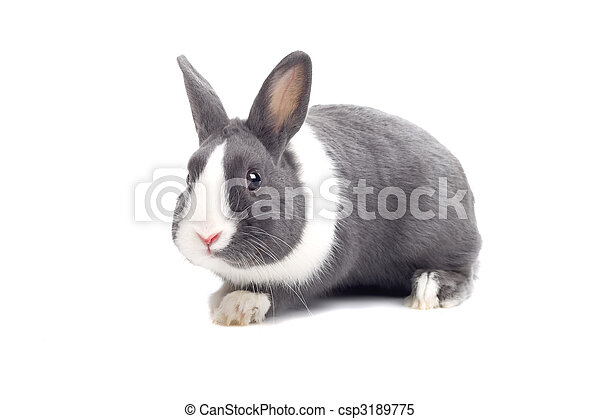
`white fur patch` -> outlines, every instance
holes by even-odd
[[[223,161],[225,150],[225,143],[221,143],[213,150],[207,161],[205,168],[195,183],[192,194],[187,200],[186,216],[180,221],[175,243],[183,254],[193,263],[197,265],[205,266],[214,258],[209,252],[207,247],[198,235],[206,237],[216,233],[220,233],[219,238],[209,247],[213,251],[222,249],[227,246],[236,230],[236,224],[229,215],[230,209],[227,202],[225,186],[225,179]]]
[[[263,321],[268,310],[271,304],[269,298],[266,294],[240,290],[229,293],[223,298],[213,314],[213,322],[226,326],[235,325],[247,325],[253,323],[259,323]]]
[[[406,300],[406,305],[412,308],[425,310],[433,308],[437,308],[440,306],[438,296],[439,288],[439,284],[437,280],[437,274],[434,272],[426,272],[421,274],[417,280],[413,292]]]
[[[216,311],[220,305],[224,297],[235,290],[227,283],[223,283],[221,287],[210,296],[209,301],[210,314],[214,317]]]

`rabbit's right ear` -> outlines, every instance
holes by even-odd
[[[211,86],[194,68],[189,62],[185,56],[181,55],[177,59],[179,66],[183,73],[184,81],[197,133],[201,144],[211,133],[221,129],[228,124],[229,119],[219,98]]]
[[[312,65],[309,57],[305,52],[297,51],[285,57],[274,69],[264,82],[251,108],[246,124],[278,162],[289,141],[298,131],[304,122],[307,115],[311,87]]]

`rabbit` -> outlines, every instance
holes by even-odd
[[[200,145],[189,160],[187,184],[177,201],[172,224],[172,238],[179,251],[193,264],[207,268],[223,279],[223,286],[210,297],[209,304],[213,322],[222,325],[246,325],[260,322],[286,309],[307,307],[310,301],[348,290],[378,290],[382,293],[402,297],[409,307],[420,309],[457,306],[471,295],[481,242],[474,213],[474,198],[460,163],[448,150],[424,130],[405,120],[371,108],[348,105],[321,105],[309,107],[312,75],[312,61],[305,52],[297,51],[285,57],[267,77],[253,103],[247,119],[230,119],[213,88],[182,55],[178,58]]]

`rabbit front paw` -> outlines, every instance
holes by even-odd
[[[252,323],[259,323],[263,321],[271,305],[269,298],[266,294],[252,292],[248,291],[238,290],[225,295],[220,304],[213,313],[213,322],[218,324],[227,326],[236,325],[248,325]]]

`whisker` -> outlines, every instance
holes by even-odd
[[[286,241],[279,237],[273,234],[269,233],[265,230],[259,227],[255,226],[245,226],[245,227],[257,229],[258,231],[258,233],[268,235],[268,236],[278,240],[284,244],[291,250],[293,250],[292,246],[286,242]]]
[[[309,314],[310,315],[312,316],[312,313],[308,307],[308,306],[305,300],[302,298],[300,296],[293,287],[288,284],[286,283],[288,282],[284,282],[285,285],[293,291],[300,301],[304,306]]]

